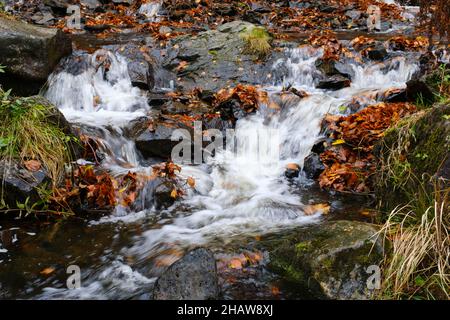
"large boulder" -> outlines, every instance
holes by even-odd
[[[34,26],[29,24],[0,16],[0,64],[6,66],[6,74],[0,77],[0,83],[5,89],[13,88],[15,93],[21,95],[29,95],[37,93],[55,67],[63,56],[69,55],[72,51],[71,41],[64,33],[57,29],[52,29]]]
[[[260,84],[267,80],[266,75],[270,74],[276,53],[274,52],[261,63],[254,62],[259,58],[246,53],[246,42],[243,35],[255,28],[253,24],[241,21],[234,21],[220,26],[215,30],[200,33],[196,36],[183,36],[173,39],[168,50],[168,55],[163,64],[165,68],[176,74],[178,79],[177,86],[181,89],[189,90],[198,87],[205,90],[216,91],[220,89],[237,83]]]
[[[332,221],[310,227],[301,228],[281,240],[276,240],[270,252],[270,262],[269,267],[303,290],[307,290],[315,297],[329,299],[369,299],[372,293],[367,286],[367,281],[371,273],[367,273],[367,268],[372,265],[378,266],[382,260],[383,250],[382,241],[375,236],[377,229],[374,225],[360,222],[348,221]]]
[[[218,299],[219,295],[219,289],[216,263],[213,254],[209,249],[199,248],[189,252],[182,258],[169,267],[159,278],[155,285],[153,298],[156,300],[209,300]]]

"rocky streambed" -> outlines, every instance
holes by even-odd
[[[91,41],[93,34],[67,36],[56,29],[37,27],[0,17],[0,63],[8,68],[0,80],[4,89],[13,88],[19,95],[41,94],[61,112],[60,124],[82,144],[75,157],[78,179],[71,188],[88,189],[83,199],[77,194],[76,216],[66,219],[0,220],[0,298],[53,299],[307,299],[370,299],[375,292],[369,284],[375,268],[380,268],[386,248],[384,238],[379,235],[376,182],[364,177],[354,180],[351,170],[372,177],[372,148],[357,159],[342,146],[347,138],[340,124],[373,105],[396,103],[392,117],[407,117],[408,103],[415,102],[418,95],[433,98],[433,87],[426,81],[433,64],[449,63],[446,49],[436,48],[432,56],[426,53],[426,39],[416,37],[406,40],[392,35],[343,33],[336,37],[326,33],[305,37],[277,37],[264,27],[265,10],[253,8],[253,18],[221,24],[212,30],[198,30],[162,39],[142,32],[114,34]],[[19,162],[17,170],[1,171],[12,207],[17,197],[28,198],[48,177],[45,172],[31,170]],[[204,149],[213,141],[208,132],[224,137],[234,128],[233,149],[216,150],[214,156],[196,163],[195,137],[200,133],[200,144]],[[193,151],[185,163],[168,162],[179,142],[172,139],[177,131],[190,140],[183,152]],[[255,33],[270,45],[270,51],[262,55],[252,50],[248,39]],[[78,266],[81,273],[81,288],[70,289],[67,282],[69,266]],[[437,172],[446,180],[446,167],[427,166],[425,170]],[[165,7],[170,18],[190,9]],[[103,199],[95,186],[109,187],[110,200]],[[340,118],[330,127],[323,120],[328,114]],[[344,171],[331,171],[335,163],[351,165]],[[331,162],[322,155],[330,150],[339,156]],[[356,13],[343,12],[351,20],[364,18]],[[331,177],[338,177],[327,185],[321,177]],[[447,122],[445,109],[439,121]],[[388,129],[378,124],[372,130]]]

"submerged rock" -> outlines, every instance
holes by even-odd
[[[30,95],[38,93],[39,89],[46,81],[48,77],[58,63],[61,58],[68,55],[72,52],[71,40],[59,29],[51,29],[35,26],[18,21],[5,18],[0,16],[0,64],[6,66],[6,74],[0,77],[0,83],[5,89],[13,88],[15,93],[21,95]]]
[[[348,78],[341,75],[334,75],[319,81],[319,82],[316,87],[320,89],[333,90],[339,90],[350,86],[351,82]]]
[[[219,295],[219,290],[216,263],[213,254],[209,249],[199,248],[189,252],[182,258],[173,264],[160,276],[155,285],[154,294],[153,298],[156,300],[207,300],[218,299]]]
[[[367,268],[372,265],[378,266],[382,259],[383,249],[381,240],[377,240],[375,236],[377,228],[370,224],[352,221],[333,221],[310,227],[306,227],[299,229],[282,240],[277,240],[272,244],[274,248],[270,252],[270,268],[304,290],[309,290],[313,296],[318,298],[335,299],[369,299],[371,295],[366,283],[368,278],[372,273],[367,273]]]

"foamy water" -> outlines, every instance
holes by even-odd
[[[181,176],[196,178],[195,190],[189,190],[183,201],[183,210],[176,205],[166,211],[165,218],[153,227],[134,237],[132,244],[122,250],[123,256],[134,257],[135,261],[142,261],[168,248],[183,248],[199,245],[206,245],[212,241],[225,243],[241,237],[259,235],[297,227],[302,225],[320,222],[321,212],[308,216],[303,213],[304,206],[298,194],[292,191],[283,174],[287,163],[294,162],[301,165],[320,135],[320,124],[326,113],[338,114],[340,106],[350,102],[356,96],[368,91],[375,92],[394,87],[402,88],[418,66],[402,57],[396,58],[386,64],[370,63],[363,65],[351,64],[354,74],[351,87],[333,92],[315,89],[316,60],[321,56],[322,51],[307,47],[286,50],[286,58],[276,62],[274,68],[284,67],[289,71],[274,84],[267,84],[266,90],[272,95],[279,93],[283,86],[290,85],[308,92],[310,96],[288,104],[279,114],[263,105],[256,114],[237,121],[233,150],[224,150],[201,166],[183,165]],[[104,140],[104,149],[111,153],[104,166],[115,172],[127,172],[130,163],[135,171],[149,171],[150,167],[143,167],[132,142],[121,136],[122,129],[130,120],[147,112],[151,107],[147,105],[144,93],[132,86],[122,58],[112,53],[98,52],[92,55],[92,67],[81,75],[73,76],[64,72],[52,76],[47,97],[56,104],[70,120],[99,128]],[[112,297],[108,288],[118,273],[130,287],[123,282],[115,283],[116,287],[126,292],[142,284],[151,284],[152,279],[139,274],[123,263],[105,263],[105,269],[80,289],[74,291],[50,288],[43,293],[42,298],[73,298]],[[93,222],[91,226],[107,223],[135,223],[155,214],[152,207],[142,211],[132,212],[120,209],[112,215]],[[96,67],[99,54],[106,55],[111,62],[106,78],[102,66]],[[126,162],[127,166],[121,167],[121,162]],[[92,101],[99,102],[94,108]],[[115,134],[108,136],[112,129]]]

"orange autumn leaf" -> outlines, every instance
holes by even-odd
[[[43,275],[47,276],[53,273],[54,271],[55,273],[55,268],[51,267],[48,267],[46,268],[41,271],[40,272],[41,275]]]
[[[321,213],[325,215],[329,213],[330,211],[331,206],[330,205],[326,203],[321,203],[323,204],[308,205],[304,207],[303,211],[305,214],[306,215],[312,215],[320,212]]]
[[[241,269],[243,268],[243,264],[241,260],[237,258],[235,258],[231,260],[228,266],[229,268],[236,269]]]
[[[196,182],[194,178],[190,177],[188,177],[187,180],[187,184],[192,188],[194,188],[196,184]]]
[[[29,160],[24,162],[24,166],[30,171],[35,172],[40,170],[41,168],[41,162],[37,160]]]

